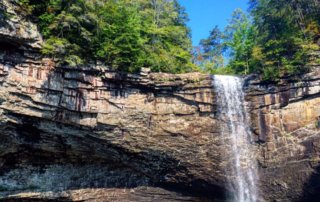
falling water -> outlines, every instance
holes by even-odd
[[[228,156],[224,157],[232,162],[228,162],[230,167],[225,175],[232,176],[228,183],[229,189],[234,191],[234,193],[232,197],[235,202],[253,202],[258,201],[257,180],[258,182],[257,165],[254,153],[252,149],[251,139],[251,135],[249,127],[249,117],[245,107],[244,94],[242,87],[242,81],[240,78],[231,76],[222,76],[216,75],[214,78],[214,85],[217,95],[218,117],[226,124],[222,124],[221,131],[224,136],[224,142],[227,149],[230,145]]]

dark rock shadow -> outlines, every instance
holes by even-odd
[[[55,127],[59,128],[63,131],[74,130],[74,134],[50,134],[50,131],[42,131],[37,123],[44,121],[33,117],[26,117],[16,114],[10,113],[11,118],[15,117],[22,120],[22,125],[6,125],[7,129],[0,132],[4,134],[8,134],[12,133],[11,129],[15,128],[16,132],[14,135],[18,142],[15,139],[8,143],[11,147],[16,147],[16,152],[1,156],[1,159],[4,163],[0,170],[0,181],[8,184],[2,184],[2,190],[9,195],[22,192],[35,191],[45,192],[54,191],[58,192],[82,189],[113,188],[121,188],[130,189],[143,186],[154,187],[159,187],[176,193],[184,196],[193,197],[202,197],[212,199],[224,199],[224,189],[209,182],[195,178],[189,173],[188,168],[183,165],[179,165],[178,161],[169,155],[159,151],[153,150],[146,150],[136,154],[119,146],[115,145],[108,141],[92,135],[89,128],[82,127],[68,126],[61,123],[49,122]],[[178,182],[166,182],[166,176],[175,176],[174,179]],[[81,133],[85,136],[80,137],[75,134]],[[178,177],[177,174],[186,176]],[[20,184],[22,188],[19,190]]]
[[[320,199],[320,165],[318,165],[311,176],[310,177],[308,181],[304,186],[303,190],[303,194],[299,202],[318,202]]]
[[[9,25],[7,21],[8,19],[8,14],[7,14],[5,6],[4,7],[3,2],[0,2],[0,26],[3,27],[8,27]]]
[[[100,71],[89,69],[71,69],[52,68],[46,78],[40,89],[28,89],[29,93],[38,91],[48,104],[34,101],[28,94],[17,92],[11,92],[16,96],[37,105],[29,107],[35,111],[44,114],[41,118],[4,109],[4,116],[10,117],[10,121],[0,124],[0,136],[3,142],[0,148],[0,181],[12,184],[13,188],[2,187],[5,196],[25,191],[36,190],[46,192],[55,188],[51,186],[62,184],[69,184],[65,187],[55,186],[58,192],[86,188],[92,189],[97,188],[134,188],[142,186],[159,187],[185,196],[196,197],[204,197],[210,200],[224,200],[225,190],[222,185],[196,177],[189,170],[188,165],[182,163],[172,155],[156,149],[145,149],[141,151],[134,151],[100,136],[99,132],[103,131],[112,134],[119,134],[127,132],[123,126],[103,124],[98,123],[95,127],[82,125],[73,117],[88,118],[97,118],[97,113],[85,109],[88,105],[82,84],[91,84],[90,76],[94,77],[99,76]],[[126,88],[141,89],[141,93],[152,93],[166,96],[168,92],[154,89],[146,85],[142,85],[133,77],[127,74],[114,72],[113,79],[104,78],[103,82],[107,83],[106,87],[113,97],[126,97]],[[9,40],[0,40],[0,53],[4,55],[0,61],[13,69],[18,65],[22,66],[33,57],[42,59],[40,54],[35,51],[30,53],[19,44]],[[32,66],[26,72],[40,80],[44,78],[42,70]],[[46,180],[53,180],[56,184],[46,187],[41,185]],[[61,99],[68,89],[71,101]],[[22,199],[19,201],[51,201],[39,199]],[[26,182],[34,180],[33,184],[23,184],[23,178]],[[197,104],[187,100],[182,100],[189,104]],[[54,110],[45,111],[46,107]],[[33,187],[38,183],[40,187]],[[18,188],[21,182],[21,190]],[[9,181],[16,178],[19,180]],[[61,200],[70,200],[62,198]],[[68,82],[67,86],[64,82]]]

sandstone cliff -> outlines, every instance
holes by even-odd
[[[276,85],[264,83],[251,77],[247,84],[247,99],[250,105],[252,121],[252,128],[256,135],[257,140],[260,144],[259,165],[260,163],[260,186],[264,193],[266,199],[271,201],[276,199],[280,201],[314,201],[318,200],[319,195],[320,177],[319,175],[320,151],[320,69],[316,65],[311,73],[304,75],[299,78],[286,78]]]
[[[199,200],[194,197],[182,196],[178,193],[164,190],[174,188],[183,191],[221,196],[223,187],[223,174],[217,169],[219,162],[219,151],[217,141],[215,122],[213,118],[213,93],[210,76],[199,74],[172,75],[152,73],[145,69],[138,75],[133,75],[107,71],[105,67],[87,66],[75,68],[57,67],[53,60],[42,58],[38,48],[35,44],[41,44],[41,38],[33,24],[24,20],[8,18],[2,26],[0,32],[1,55],[0,60],[0,176],[0,196],[7,198],[57,198],[68,200],[103,199],[107,200],[150,201],[157,199],[164,201],[185,200]],[[10,8],[10,1],[3,6]]]
[[[228,145],[223,144],[223,136],[218,132],[221,121],[216,118],[215,93],[210,76],[197,73],[178,75],[151,73],[146,69],[137,75],[108,71],[105,67],[90,65],[74,68],[57,66],[54,60],[42,57],[39,51],[42,41],[35,25],[17,14],[11,1],[5,0],[0,6],[0,107],[0,201],[49,201],[53,200],[70,201],[213,201],[224,200],[226,178],[225,171],[230,168],[224,154],[228,152]],[[256,149],[259,162],[260,185],[264,198],[269,201],[277,200],[284,201],[311,200],[319,195],[319,163],[320,141],[319,126],[320,106],[320,71],[316,67],[313,72],[298,79],[284,79],[281,84],[276,85],[263,83],[253,77],[247,79],[246,85],[248,105],[251,113],[252,127],[257,141],[252,143],[252,148]],[[12,13],[13,18],[4,18],[3,9]]]

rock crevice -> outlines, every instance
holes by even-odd
[[[42,40],[36,26],[19,14],[13,0],[3,0],[0,5],[0,200],[6,201],[104,201],[225,201],[226,186],[226,171],[231,169],[224,157],[228,152],[229,145],[224,145],[225,139],[220,130],[221,120],[217,120],[216,91],[212,86],[212,76],[197,73],[176,75],[161,73],[151,73],[148,69],[144,69],[138,74],[129,74],[111,71],[105,67],[97,65],[88,65],[75,68],[57,65],[54,60],[42,56],[39,52]],[[256,141],[252,143],[259,146],[257,156],[259,163],[259,187],[264,198],[268,201],[303,201],[316,199],[319,195],[320,113],[320,71],[316,66],[311,73],[304,75],[299,79],[287,78],[276,84],[262,82],[254,76],[250,76],[245,82],[247,105],[251,114],[251,126]],[[13,17],[4,17],[4,11],[11,13]]]
[[[0,189],[0,196],[8,198],[12,195],[19,198],[25,193],[38,192],[42,196],[49,191],[55,191],[57,196],[67,190],[81,190],[88,195],[86,189],[105,189],[107,195],[117,194],[119,188],[125,191],[130,189],[139,191],[144,189],[138,187],[148,187],[155,192],[163,193],[164,200],[169,197],[168,201],[188,200],[188,196],[179,194],[182,190],[188,190],[192,193],[205,193],[223,198],[223,174],[213,167],[219,166],[218,150],[213,148],[220,146],[211,140],[216,132],[213,101],[214,93],[212,89],[210,76],[197,73],[178,75],[159,73],[152,73],[147,69],[142,69],[140,74],[130,74],[108,71],[105,67],[94,65],[73,68],[55,65],[54,60],[43,58],[34,45],[35,41],[40,43],[42,39],[23,34],[14,36],[11,32],[2,31],[0,35],[13,41],[17,40],[16,46],[0,51],[0,137],[2,141],[0,148],[0,180],[3,185]],[[46,178],[56,182],[51,186],[42,183]],[[147,192],[142,191],[141,200],[148,199]],[[172,192],[170,187],[178,188],[178,192]],[[190,200],[201,200],[195,195]],[[58,175],[62,169],[69,172]],[[129,198],[136,194],[123,194]],[[59,184],[61,179],[65,179],[63,184]],[[61,187],[57,190],[52,190],[53,187]],[[40,187],[34,186],[37,184],[44,184]],[[100,175],[94,172],[94,167]],[[22,22],[21,29],[25,26]],[[170,190],[165,192],[163,188]]]
[[[261,167],[260,175],[262,180],[261,187],[266,196],[265,198],[270,201],[275,199],[293,201],[312,201],[320,194],[311,186],[320,186],[313,182],[320,179],[318,173],[318,166],[320,162],[319,154],[320,132],[318,125],[320,114],[320,67],[315,67],[312,72],[304,75],[297,79],[282,79],[280,84],[264,84],[257,80],[252,79],[247,82],[247,100],[249,103],[252,116],[252,127],[257,135],[256,139],[261,145],[259,157],[259,163]],[[310,185],[311,180],[313,185]],[[309,191],[305,190],[312,189]]]

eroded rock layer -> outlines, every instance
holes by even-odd
[[[213,105],[213,94],[210,76],[198,74],[189,74],[176,76],[165,74],[152,74],[146,70],[137,75],[133,75],[110,72],[105,72],[102,67],[89,67],[67,68],[57,67],[52,60],[39,58],[38,54],[16,47],[16,49],[3,52],[0,67],[1,71],[0,104],[1,113],[0,132],[2,143],[0,147],[0,163],[2,172],[9,171],[16,167],[21,168],[26,166],[41,167],[42,171],[35,171],[32,167],[28,172],[45,172],[53,166],[60,165],[74,165],[78,166],[99,165],[98,170],[105,170],[107,177],[109,170],[108,165],[112,165],[111,173],[116,172],[120,169],[129,169],[132,175],[127,175],[123,171],[118,183],[101,184],[94,179],[102,176],[84,177],[85,183],[77,182],[66,185],[65,189],[78,188],[155,186],[159,184],[171,184],[189,189],[212,191],[215,194],[220,194],[223,174],[218,171],[219,157],[219,144],[215,141],[217,128],[215,121],[212,117]],[[1,189],[16,190],[23,185],[17,181]],[[139,175],[138,180],[134,179],[134,175]]]
[[[135,75],[106,71],[106,67],[88,66],[74,68],[58,67],[53,60],[42,58],[35,44],[41,43],[41,37],[35,37],[37,30],[31,23],[22,20],[20,25],[15,19],[7,19],[0,32],[0,118],[0,197],[25,198],[26,193],[35,192],[46,198],[48,192],[55,192],[54,196],[73,190],[105,190],[104,195],[129,191],[120,197],[134,198],[136,188],[143,202],[152,197],[149,191],[139,191],[140,187],[144,187],[163,201],[191,200],[191,196],[184,198],[175,192],[166,191],[160,187],[191,193],[204,193],[212,196],[223,197],[223,174],[218,168],[220,163],[216,122],[213,117],[214,103],[210,76],[199,74],[172,75],[157,73],[150,73],[147,69],[143,69],[140,74]],[[10,1],[4,1],[4,7],[10,6]],[[65,199],[72,200],[72,193],[69,198],[64,195]],[[92,193],[88,200],[96,197]],[[199,200],[193,196],[192,200]],[[53,197],[48,195],[48,199]]]
[[[284,79],[278,84],[269,84],[263,83],[258,80],[250,80],[247,85],[247,90],[248,94],[247,99],[251,105],[252,126],[253,130],[257,136],[257,141],[261,143],[259,159],[260,169],[260,186],[264,194],[266,200],[293,201],[307,201],[318,200],[320,183],[319,173],[320,151],[320,68],[315,66],[312,72],[295,79],[291,78]]]
[[[109,71],[104,67],[96,65],[73,68],[56,65],[55,60],[43,58],[39,52],[42,40],[36,26],[19,14],[14,0],[3,0],[0,4],[0,182],[0,201],[182,201],[217,201],[224,200],[226,178],[232,179],[232,176],[225,176],[226,171],[231,169],[230,160],[224,157],[230,152],[230,146],[222,143],[227,142],[220,132],[221,120],[216,119],[215,93],[210,76],[197,73],[178,75],[151,73],[146,69],[135,75]],[[249,78],[246,84],[248,105],[251,113],[252,125],[256,140],[253,144],[255,149],[259,145],[257,156],[259,162],[259,186],[262,196],[268,201],[307,201],[316,200],[320,193],[319,164],[320,141],[319,126],[320,106],[320,69],[315,67],[312,72],[298,79],[285,79],[279,84],[265,84],[254,78]],[[11,15],[4,15],[5,10]]]

